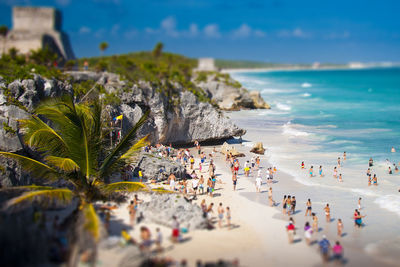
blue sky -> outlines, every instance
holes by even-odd
[[[262,1],[244,0],[106,0],[0,0],[0,24],[11,25],[11,5],[55,6],[63,12],[63,30],[69,34],[74,51],[77,57],[99,55],[98,43],[105,40],[111,45],[105,54],[112,54],[151,49],[157,41],[162,41],[167,51],[180,53],[192,57],[202,57],[207,56],[228,59],[244,59],[261,61],[298,63],[319,61],[339,63],[353,61],[371,62],[382,61],[393,61],[400,62],[400,1],[394,0],[269,0]]]

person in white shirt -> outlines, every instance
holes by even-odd
[[[259,175],[256,179],[256,190],[257,192],[261,192],[261,188],[262,180],[260,176]]]

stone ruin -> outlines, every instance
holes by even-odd
[[[10,48],[16,48],[21,54],[28,54],[30,50],[34,50],[46,47],[46,46],[65,60],[74,59],[74,54],[71,47],[68,36],[61,30],[62,17],[60,12],[54,8],[36,7],[13,7],[13,15],[12,19],[13,27],[7,35],[5,40],[0,36],[0,51],[1,53],[9,51]]]
[[[199,71],[217,71],[218,69],[216,68],[214,58],[199,58],[198,61],[198,66],[196,70]]]

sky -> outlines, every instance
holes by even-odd
[[[147,50],[151,50],[158,41],[163,42],[166,51],[180,53],[190,57],[206,57],[288,63],[303,63],[320,62],[327,63],[400,61],[400,1],[396,0],[267,0],[261,1],[247,0],[88,0],[0,0],[0,24],[11,26],[11,9],[13,5],[28,6],[50,6],[58,8],[63,14],[63,31],[69,35],[76,57],[98,56],[100,52],[98,46],[101,41],[109,42],[108,55]]]

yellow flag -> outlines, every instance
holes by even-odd
[[[122,114],[118,116],[117,115],[116,120],[122,120],[123,119],[123,115]]]

